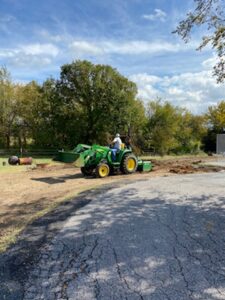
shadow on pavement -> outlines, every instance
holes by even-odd
[[[43,263],[49,271],[47,278],[54,278],[54,284],[59,285],[66,282],[69,291],[74,294],[88,292],[88,285],[92,286],[94,291],[98,291],[98,298],[107,299],[103,289],[111,292],[110,299],[130,299],[134,296],[138,299],[205,299],[217,300],[221,290],[225,291],[225,210],[220,208],[225,204],[225,197],[220,197],[214,202],[215,195],[177,199],[175,194],[170,196],[175,197],[174,203],[168,201],[164,194],[152,197],[139,198],[135,189],[128,185],[127,191],[115,194],[114,190],[109,191],[105,190],[84,193],[72,202],[67,203],[57,208],[55,212],[33,223],[24,234],[19,242],[6,253],[0,257],[0,278],[2,286],[0,295],[6,295],[6,299],[22,299],[24,284],[28,278],[31,283],[41,286],[42,279],[33,272],[36,263]],[[77,215],[72,229],[65,227],[62,232],[60,238],[54,241],[54,237],[69,216]],[[85,211],[80,209],[98,197],[100,205],[93,203],[85,207]],[[51,248],[43,249],[52,240]],[[38,251],[42,247],[42,252]]]

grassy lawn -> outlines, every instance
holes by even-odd
[[[0,173],[8,173],[19,172],[24,171],[32,167],[28,165],[26,166],[21,165],[23,166],[15,165],[17,166],[12,166],[8,164],[8,157],[0,157]],[[48,157],[36,157],[38,158],[33,158],[33,161],[32,166],[34,166],[38,164],[45,163],[52,165],[56,165],[59,164],[59,163],[52,160],[52,158]],[[4,164],[5,162],[5,166]]]

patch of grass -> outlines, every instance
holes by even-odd
[[[26,166],[20,165],[22,166],[16,165],[17,166],[12,166],[8,164],[8,157],[0,157],[0,173],[4,172],[5,173],[10,173],[26,171],[30,166]],[[35,157],[34,156],[32,165],[35,166],[36,164],[47,163],[51,165],[56,165],[61,163],[54,161],[53,161],[51,157]],[[3,165],[4,164],[6,165]]]
[[[23,229],[25,227],[21,227],[21,228],[18,226],[19,227],[11,228],[5,234],[0,237],[0,253],[5,252],[9,245],[10,245],[16,242],[16,238]]]

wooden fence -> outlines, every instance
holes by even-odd
[[[9,149],[0,149],[0,157],[8,157],[14,155],[18,156],[19,157],[54,157],[60,149],[23,149],[15,148],[11,148]],[[157,154],[154,148],[149,148],[151,149],[142,149],[141,154],[141,155],[146,156],[156,156]]]

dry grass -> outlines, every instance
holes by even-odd
[[[42,169],[18,169],[19,167],[15,167],[18,171],[1,172],[0,214],[0,252],[5,251],[10,244],[16,241],[17,236],[29,223],[51,211],[61,203],[66,200],[71,199],[78,195],[81,192],[101,186],[102,185],[120,180],[125,176],[114,176],[103,179],[91,178],[84,178],[80,172],[80,170],[73,167],[74,166],[55,165]]]
[[[60,198],[56,198],[54,202],[50,202],[46,201],[43,202],[39,205],[34,204],[29,208],[25,208],[27,212],[21,214],[21,210],[15,210],[11,215],[6,225],[6,228],[1,231],[0,238],[0,253],[5,251],[8,247],[10,245],[16,242],[17,236],[25,229],[27,225],[31,223],[35,220],[43,216],[49,212],[54,210],[59,204],[69,200],[75,197],[80,193],[89,189],[95,188],[95,186],[88,186],[87,188],[83,188],[79,189],[74,193],[69,194],[65,197]],[[26,205],[21,205],[22,208],[26,207]],[[0,221],[0,229],[2,224]],[[1,217],[1,212],[0,215]]]
[[[50,165],[59,165],[59,163],[54,161],[50,158],[46,157],[42,158],[33,158],[33,162],[32,166],[22,166],[16,165],[18,166],[12,166],[8,164],[8,157],[0,157],[0,174],[3,173],[14,173],[26,171],[30,169],[38,164],[42,163],[46,163]],[[4,164],[6,165],[3,165]]]

